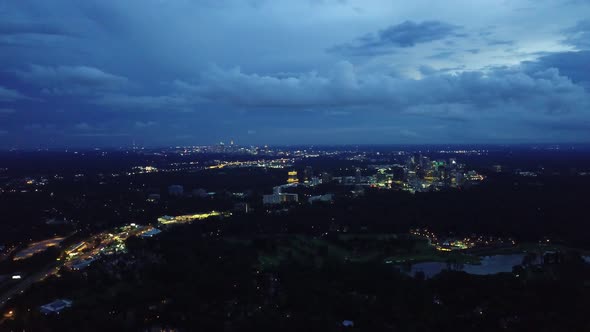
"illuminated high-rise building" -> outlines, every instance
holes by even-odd
[[[413,163],[415,167],[418,166],[422,166],[422,157],[421,153],[417,152],[413,154]]]
[[[298,178],[297,171],[289,171],[288,173],[288,177],[287,182],[290,183],[297,183],[299,182]]]
[[[425,170],[419,165],[417,165],[416,168],[415,173],[417,178],[420,179],[424,179],[424,178],[426,174]]]
[[[439,177],[440,180],[445,180],[448,176],[447,170],[445,166],[443,165],[441,165],[437,167],[437,173]]]
[[[432,162],[431,162],[429,157],[425,156],[421,156],[420,166],[426,171],[428,171],[432,169]]]
[[[387,181],[388,180],[388,176],[385,169],[379,169],[375,176],[376,181],[379,183],[383,183]],[[360,182],[359,180],[358,182]]]
[[[460,186],[464,184],[465,180],[464,173],[462,171],[458,171],[456,172],[455,173],[455,179],[456,185]]]

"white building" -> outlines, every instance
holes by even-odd
[[[63,299],[59,299],[48,304],[47,304],[40,307],[40,311],[44,314],[58,314],[63,310],[72,306],[72,301]]]
[[[308,202],[311,204],[313,204],[315,202],[332,202],[333,200],[333,195],[331,194],[323,194],[325,195],[312,196],[308,198]]]
[[[280,194],[263,195],[263,204],[268,205],[281,204],[283,203],[298,202],[298,194],[284,193],[278,193]]]

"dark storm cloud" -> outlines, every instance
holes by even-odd
[[[458,32],[462,27],[439,21],[426,21],[422,22],[406,21],[397,25],[393,25],[374,34],[368,34],[358,38],[351,43],[337,45],[329,49],[329,52],[353,55],[361,55],[382,54],[396,48],[405,48],[412,47],[418,44],[431,42],[444,39],[452,36],[459,37],[465,36]]]
[[[586,49],[590,49],[590,19],[586,19],[578,22],[575,26],[569,28],[564,30],[566,37],[564,42],[577,48],[582,50]]]
[[[27,131],[37,133],[54,133],[57,131],[57,127],[55,124],[51,123],[43,123],[45,124],[37,123],[30,123],[32,124],[27,124],[24,126],[24,130]]]
[[[453,35],[457,35],[457,31],[460,27],[443,22],[437,21],[426,21],[419,23],[411,21],[406,21],[398,25],[392,26],[379,32],[379,37],[376,43],[388,44],[401,47],[411,47],[419,43],[424,43],[442,39]]]
[[[561,75],[568,77],[575,83],[581,84],[585,86],[590,90],[590,50],[586,51],[570,52],[560,52],[548,54],[541,57],[534,61],[526,62],[523,66],[529,71],[537,71],[543,68],[554,68],[558,69]]]
[[[568,0],[532,0],[496,1],[449,0],[444,2],[415,0],[410,3],[390,0],[124,0],[0,0],[0,128],[4,133],[0,147],[35,146],[51,141],[54,145],[129,144],[128,135],[152,144],[209,143],[237,136],[254,143],[334,143],[425,142],[512,139],[542,140],[555,122],[554,137],[565,140],[590,141],[590,135],[575,129],[589,120],[590,60],[588,42],[587,2],[563,3]],[[291,136],[283,134],[283,129],[296,123],[298,127]],[[343,57],[354,63],[339,62]]]
[[[120,94],[106,94],[89,101],[92,104],[106,108],[107,110],[120,111],[186,111],[191,109],[196,103],[186,96],[177,94],[167,95],[159,95],[155,96],[147,95],[132,95],[118,93]]]
[[[35,65],[31,65],[29,69],[24,71],[20,70],[16,71],[16,75],[22,80],[29,84],[38,86],[42,88],[44,93],[60,95],[61,94],[71,94],[94,93],[99,92],[96,90],[106,90],[120,88],[128,82],[127,78],[111,74],[103,71],[97,68],[86,66],[58,66],[54,67]]]
[[[451,75],[445,74],[429,76],[422,79],[399,78],[381,74],[358,74],[351,63],[342,62],[328,75],[323,76],[312,72],[298,76],[283,77],[265,76],[244,73],[238,68],[227,70],[214,68],[202,76],[200,84],[193,87],[192,91],[201,97],[217,103],[228,103],[238,106],[275,108],[280,107],[290,108],[336,106],[344,107],[361,105],[386,108],[396,113],[411,107],[415,108],[422,105],[454,104],[471,105],[473,110],[481,112],[488,111],[501,113],[511,109],[525,112],[555,114],[585,111],[590,101],[589,93],[553,68],[526,72],[517,67],[505,69],[496,69],[487,73],[477,72],[465,72]]]
[[[79,123],[74,126],[75,128],[75,129],[84,131],[91,130],[92,128],[89,124],[85,122],[80,122],[82,123]]]
[[[137,128],[141,129],[153,127],[158,125],[158,123],[153,121],[136,121],[134,125],[135,125],[135,128]]]
[[[62,28],[56,25],[47,23],[21,22],[0,22],[0,35],[16,35],[27,34],[50,35],[69,35],[69,33]]]
[[[0,4],[0,47],[9,48],[14,48],[10,51],[26,49],[35,49],[40,52],[38,48],[42,45],[50,47],[54,43],[70,41],[80,37],[84,28],[78,24],[72,24],[72,17],[65,12],[60,15],[54,15],[53,11],[62,9],[62,4],[58,3],[54,3],[52,10],[40,10],[34,6],[39,5],[40,7],[51,6],[51,4],[25,0],[23,1],[5,1]]]
[[[441,51],[443,52],[436,53],[431,55],[426,58],[430,59],[446,59],[451,57],[456,53],[453,51]]]
[[[7,88],[0,86],[0,101],[15,101],[24,99],[28,99],[28,97],[27,97],[21,93],[15,90]]]

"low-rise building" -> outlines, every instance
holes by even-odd
[[[273,205],[287,203],[298,202],[298,194],[284,193],[277,193],[279,194],[274,193],[276,194],[267,195],[263,195],[263,204],[268,205]]]
[[[156,228],[153,228],[149,230],[140,235],[143,238],[149,238],[154,236],[162,232],[160,230]]]
[[[315,202],[332,202],[333,200],[333,195],[331,194],[326,194],[322,195],[312,196],[308,198],[308,202],[311,204],[313,204]]]
[[[47,315],[50,314],[58,314],[63,311],[63,310],[72,306],[72,301],[63,299],[59,299],[44,305],[40,307],[41,314],[42,313]]]
[[[72,264],[71,265],[71,269],[75,271],[78,271],[86,268],[91,265],[91,263],[95,261],[97,259],[93,258],[90,258],[86,259],[82,259],[77,261]]]

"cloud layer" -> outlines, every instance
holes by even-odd
[[[465,35],[459,33],[460,27],[448,23],[437,21],[425,21],[421,22],[405,21],[399,24],[390,26],[374,34],[370,33],[358,38],[354,42],[337,45],[328,50],[331,52],[354,55],[373,55],[391,52],[396,48],[405,48],[412,47],[418,44],[431,42],[444,39],[450,37],[461,37]]]
[[[286,144],[309,143],[361,143],[590,142],[590,86],[590,24],[586,16],[590,8],[588,1],[555,0],[535,2],[516,0],[510,2],[457,0],[441,2],[418,0],[408,3],[385,0],[237,1],[90,0],[86,1],[57,0],[51,1],[26,0],[0,2],[0,148],[51,146],[121,146],[133,141],[148,145],[206,144],[232,139],[243,143]]]
[[[24,95],[17,91],[12,89],[10,89],[0,86],[0,101],[15,101],[25,99],[27,99]]]
[[[209,101],[243,107],[288,108],[371,106],[385,108],[393,112],[400,112],[410,107],[415,108],[424,105],[452,104],[467,105],[480,112],[488,111],[505,112],[507,108],[546,114],[560,114],[581,111],[588,105],[590,94],[582,87],[575,84],[567,77],[561,75],[557,69],[553,68],[531,71],[520,68],[495,69],[485,72],[464,72],[452,75],[446,74],[428,76],[420,79],[401,78],[377,73],[367,74],[358,74],[353,65],[347,62],[341,62],[328,76],[322,76],[312,72],[296,76],[278,77],[244,73],[238,68],[227,70],[215,68],[203,74],[200,85],[191,86],[188,90]]]
[[[51,94],[74,94],[93,93],[106,90],[110,90],[122,88],[128,81],[125,77],[118,76],[107,73],[97,68],[85,66],[58,66],[54,67],[35,65],[31,65],[29,69],[25,71],[17,71],[16,73],[19,78],[27,83],[41,87],[44,93]]]

